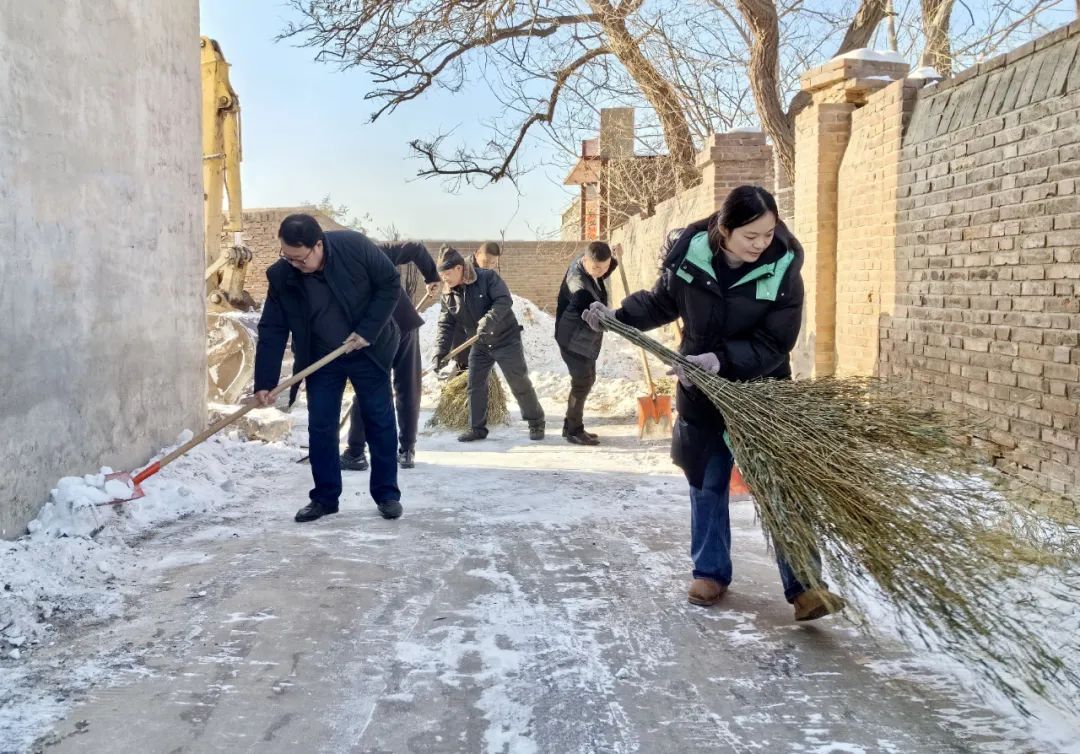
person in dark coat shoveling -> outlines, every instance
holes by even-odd
[[[762,187],[740,186],[730,193],[717,213],[672,233],[664,249],[661,276],[652,290],[631,294],[616,312],[597,301],[582,316],[590,326],[599,331],[605,315],[642,330],[650,330],[683,318],[684,328],[679,351],[695,364],[728,380],[791,379],[789,355],[796,343],[801,324],[804,292],[801,274],[804,250],[780,220],[774,198]],[[691,553],[695,569],[687,598],[694,605],[711,606],[720,601],[732,579],[729,485],[734,460],[725,440],[725,419],[706,395],[677,370],[679,380],[676,395],[678,417],[673,430],[672,458],[689,480],[691,504]],[[814,620],[844,608],[844,600],[822,587],[806,589],[780,552],[776,555],[786,599],[794,605],[796,620]],[[814,579],[820,584],[820,561]]]
[[[345,344],[352,349],[306,378],[311,469],[314,482],[309,503],[295,514],[298,522],[310,521],[337,512],[342,488],[338,433],[342,397],[346,379],[353,383],[372,451],[372,469],[368,487],[382,516],[393,519],[403,514],[397,481],[396,434],[389,373],[399,342],[399,331],[391,316],[401,293],[399,273],[384,253],[362,234],[347,230],[323,232],[314,218],[303,213],[286,216],[279,229],[280,259],[267,269],[268,293],[259,324],[254,379],[254,401],[263,407],[271,403],[269,391],[278,383],[285,347],[291,333],[295,373]],[[294,400],[299,385],[294,387],[289,400]]]
[[[488,379],[492,368],[498,364],[519,406],[523,419],[528,423],[530,440],[538,441],[544,439],[545,423],[544,412],[528,375],[521,335],[521,328],[512,311],[512,299],[509,289],[498,273],[468,264],[456,249],[445,247],[440,253],[438,268],[447,290],[444,294],[435,348],[435,367],[437,371],[446,365],[456,328],[463,327],[467,337],[480,335],[470,352],[467,381],[470,429],[457,438],[464,443],[487,438],[488,398]]]
[[[568,268],[558,294],[555,323],[555,338],[571,378],[571,387],[562,434],[571,443],[582,445],[598,445],[598,436],[585,430],[583,416],[585,402],[596,380],[596,363],[601,350],[603,333],[595,331],[583,322],[581,315],[595,302],[607,305],[609,300],[606,281],[618,265],[607,243],[596,241],[590,243],[585,253],[573,260]]]
[[[421,396],[421,376],[422,370],[418,330],[424,324],[403,287],[393,317],[400,331],[400,342],[392,363],[392,377],[398,429],[398,464],[402,469],[415,467],[415,448],[418,434]],[[424,278],[429,296],[434,296],[441,290],[442,284],[434,261],[424,244],[416,242],[401,242],[378,245],[396,267],[412,262]],[[353,470],[367,470],[368,464],[365,452],[366,434],[361,408],[361,401],[354,400],[349,421],[348,444],[340,459],[342,468]]]

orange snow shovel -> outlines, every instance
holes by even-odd
[[[640,348],[641,357],[644,374],[649,394],[638,397],[637,426],[639,438],[643,438],[647,428],[665,426],[670,427],[672,415],[672,405],[670,396],[658,395],[644,348]],[[631,294],[624,266],[622,262],[621,245],[616,245],[615,250],[620,251],[618,268],[623,286],[627,297]]]
[[[106,477],[106,482],[114,480],[131,484],[133,488],[130,496],[126,498],[118,498],[98,505],[112,505],[124,503],[144,497],[145,493],[140,485],[167,465],[202,443],[222,429],[233,423],[258,406],[254,400],[233,413],[223,418],[159,460],[152,463],[136,474],[125,472],[110,473]],[[343,345],[275,387],[270,392],[270,398],[274,398],[283,391],[347,352]]]

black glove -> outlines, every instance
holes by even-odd
[[[443,354],[434,356],[434,371],[440,371],[447,365],[449,360],[446,354]]]

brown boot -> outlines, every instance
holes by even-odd
[[[695,578],[690,586],[688,593],[688,601],[692,604],[700,606],[711,606],[717,604],[727,590],[727,586],[713,579],[707,578]]]
[[[823,588],[814,588],[806,591],[796,597],[794,601],[795,621],[806,621],[815,620],[840,611],[846,607],[846,602],[840,597]]]

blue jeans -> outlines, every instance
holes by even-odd
[[[690,486],[691,508],[691,555],[694,564],[693,577],[698,578],[711,578],[724,585],[730,584],[733,572],[731,558],[731,535],[729,509],[729,487],[733,464],[733,458],[728,448],[723,444],[708,460],[702,489]],[[786,599],[789,603],[807,589],[798,580],[790,566],[777,551],[776,558]],[[818,558],[816,578],[820,583],[820,560]]]
[[[370,494],[377,503],[400,501],[400,491],[397,483],[396,432],[390,376],[361,351],[343,355],[306,378],[309,419],[309,444],[311,468],[315,486],[309,493],[311,500],[332,508],[337,508],[342,490],[339,441],[339,419],[346,378],[352,382],[367,435],[367,442],[371,451]]]

